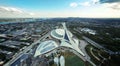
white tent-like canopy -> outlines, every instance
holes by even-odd
[[[41,43],[40,44],[37,48],[34,56],[35,57],[42,54],[46,53],[56,48],[57,46],[58,48],[58,46],[55,41],[49,40]]]
[[[67,29],[65,23],[62,24],[64,29],[56,29],[51,32],[51,36],[57,39],[61,40],[61,42],[60,46],[63,46],[71,48],[75,50],[81,54],[81,55],[85,56],[85,55],[80,49],[78,45],[79,45],[79,40],[75,38],[74,39],[72,33],[68,30]]]
[[[85,55],[80,49],[78,45],[79,45],[79,40],[75,38],[73,38],[73,36],[71,32],[67,30],[66,25],[65,27],[65,23],[63,23],[63,25],[64,29],[56,29],[52,31],[51,32],[51,36],[61,41],[60,45],[59,46],[69,47],[70,48],[75,50],[83,56],[85,56]],[[36,57],[37,56],[48,52],[58,47],[58,46],[56,42],[52,40],[49,40],[41,43],[40,44],[37,49],[34,56]]]

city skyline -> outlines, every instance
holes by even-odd
[[[23,0],[25,1],[17,0],[0,0],[0,18],[23,18],[30,17],[35,18],[33,17],[40,18],[44,18],[49,17],[47,18],[58,17],[79,17],[96,18],[120,18],[120,1],[118,0]]]

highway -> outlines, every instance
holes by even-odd
[[[113,52],[112,51],[105,48],[92,40],[84,36],[83,37],[84,41],[85,40],[92,45],[100,49],[103,49],[105,52],[110,53],[115,53]]]
[[[50,32],[46,33],[48,34],[42,36],[40,39],[33,43],[32,44],[22,51],[21,51],[15,55],[14,56],[12,59],[5,64],[3,65],[6,66],[10,66],[10,64],[11,64],[15,61],[20,57],[22,57],[20,56],[26,53],[34,46],[39,43],[40,43],[41,40],[48,36]]]
[[[82,38],[89,43],[94,46],[100,49],[104,49],[104,51],[110,54],[113,54],[114,52],[108,49],[107,49],[94,41],[85,36],[82,37]],[[75,31],[81,34],[82,32],[80,30],[74,29]]]
[[[90,39],[84,36],[83,35],[83,40],[84,38],[87,42],[100,49],[103,48],[105,47],[103,47]]]
[[[89,62],[94,66],[96,66],[91,60],[89,55],[87,53],[85,49],[85,48],[88,44],[86,41],[82,40],[80,40],[80,46],[79,47],[82,51],[82,53],[83,51],[85,55],[84,58],[85,60]]]

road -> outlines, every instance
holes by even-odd
[[[85,40],[92,45],[100,49],[103,49],[105,52],[110,53],[115,53],[113,52],[112,51],[105,48],[92,40],[84,36],[83,37],[84,41]]]
[[[25,49],[22,51],[21,51],[15,55],[14,56],[10,61],[3,65],[6,66],[10,66],[10,64],[11,64],[15,61],[20,57],[21,57],[21,55],[26,53],[34,46],[39,43],[40,43],[41,40],[48,36],[50,32],[48,32],[48,33],[40,38],[40,39],[33,43]]]
[[[107,49],[99,44],[92,40],[87,37],[83,36],[84,41],[85,40],[92,45],[100,49],[104,49],[104,51],[110,54],[114,54],[114,52],[108,49]],[[81,34],[82,32],[80,30],[74,29],[75,31]]]
[[[85,47],[89,44],[83,40],[80,40],[80,44],[79,47],[85,55],[84,57],[86,61],[90,62],[93,66],[96,66],[91,60],[89,55],[87,53],[85,49]]]
[[[82,52],[86,55],[83,57],[81,56],[77,53],[76,53],[80,58],[91,63],[93,66],[96,66],[91,60],[89,55],[87,53],[85,49],[85,48],[88,44],[86,41],[82,40],[80,40],[79,49],[83,51]],[[82,33],[82,32],[76,29],[73,29],[80,34]],[[75,53],[75,52],[74,51],[74,53]],[[83,59],[83,58],[84,58],[85,59]]]

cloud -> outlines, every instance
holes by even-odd
[[[100,3],[111,3],[120,2],[120,0],[99,0]]]
[[[104,5],[102,6],[109,8],[116,10],[120,10],[120,0],[92,0],[90,1],[84,2],[77,4],[79,3],[75,3],[78,5],[76,6],[83,6],[88,7],[98,4]]]
[[[106,7],[111,8],[115,10],[120,10],[120,3],[104,3],[103,6]]]
[[[78,5],[78,3],[74,2],[72,3],[70,3],[70,7],[77,7]]]
[[[85,6],[89,6],[93,5],[89,2],[85,2],[83,3],[79,3],[80,5]]]
[[[120,10],[120,0],[100,0],[98,1],[106,7],[111,8],[115,10]]]
[[[99,3],[99,0],[90,0],[92,1],[82,2],[84,3],[79,3],[80,5],[85,6],[91,6]]]
[[[35,13],[28,13],[31,15],[35,15]]]
[[[16,8],[10,7],[8,7],[0,6],[0,11],[13,12],[19,13],[23,13],[24,11],[21,10]]]
[[[70,3],[70,7],[74,7],[83,6],[88,7],[96,4],[99,3],[99,0],[90,0],[92,1],[82,2],[76,2]]]
[[[86,2],[80,3],[72,2],[74,3],[70,3],[70,7],[74,7],[73,8],[80,6],[87,6],[85,7],[91,6],[91,3],[90,2]]]
[[[99,3],[99,0],[92,0],[92,3],[95,4]]]
[[[0,17],[30,17],[34,15],[34,13],[28,12],[22,9],[13,7],[0,6]]]

